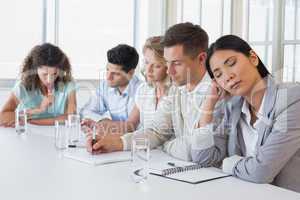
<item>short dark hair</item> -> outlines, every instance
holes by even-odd
[[[115,47],[107,51],[107,59],[109,63],[116,64],[121,66],[123,71],[125,71],[127,74],[131,69],[135,69],[138,63],[139,57],[139,56],[135,48],[130,46],[126,44],[120,44]]]
[[[60,73],[54,84],[56,90],[58,87],[59,83],[64,83],[64,84],[73,80],[71,70],[71,66],[68,58],[66,55],[59,47],[49,43],[42,43],[44,44],[34,46],[25,59],[21,71],[21,80],[26,89],[30,91],[35,90],[41,87],[40,82],[37,71],[37,69],[43,66],[51,67],[60,69]]]
[[[239,37],[234,35],[225,35],[216,40],[209,48],[207,52],[206,67],[207,70],[211,78],[214,78],[214,76],[209,63],[211,58],[214,53],[215,52],[219,50],[232,50],[243,54],[248,57],[250,56],[250,52],[252,49],[248,43]],[[257,68],[260,75],[263,78],[270,74],[269,72],[258,56],[259,62]]]
[[[181,23],[174,25],[167,30],[164,36],[162,41],[162,45],[165,47],[169,47],[177,45],[183,45],[183,48],[184,54],[194,57],[198,55],[201,51],[206,51],[208,47],[208,39],[209,41],[208,35],[199,25],[195,25],[189,22],[185,22],[187,23]]]

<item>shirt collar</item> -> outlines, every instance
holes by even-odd
[[[199,91],[201,91],[206,92],[208,89],[211,83],[211,79],[208,73],[206,72],[205,74],[193,90],[189,92],[186,85],[179,87],[179,89],[183,92],[190,93],[188,94],[193,94]]]
[[[251,114],[250,113],[249,107],[249,103],[245,100],[247,99],[244,99],[242,107],[242,112],[246,117],[247,123],[248,121],[250,125]],[[265,91],[258,113],[257,111],[257,116],[258,120],[254,123],[254,127],[256,123],[257,125],[257,121],[263,118],[264,117],[263,114],[264,105],[266,93]]]
[[[123,96],[127,96],[130,95],[130,94],[133,89],[134,85],[137,85],[135,84],[139,81],[137,77],[134,75],[131,79],[127,85],[127,86],[121,95]],[[110,89],[109,87],[110,91],[118,95],[120,95],[119,89],[116,87],[110,87]]]

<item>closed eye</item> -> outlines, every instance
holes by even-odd
[[[222,75],[222,73],[218,72],[217,74],[216,72],[214,76],[217,78],[220,78]]]
[[[181,63],[180,61],[176,61],[172,63],[177,66],[182,64]]]
[[[224,64],[231,67],[235,65],[237,61],[235,57],[230,57],[230,58],[226,60]]]
[[[158,64],[156,65],[153,66],[158,69],[161,68],[161,65]]]

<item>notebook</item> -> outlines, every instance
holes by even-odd
[[[101,154],[93,155],[90,153],[84,148],[76,148],[72,149],[68,149],[65,153],[64,151],[64,157],[76,160],[82,162],[94,165],[99,165],[113,163],[117,162],[130,161],[131,159],[131,153],[129,152],[123,151],[117,152],[105,153]]]
[[[224,174],[220,169],[212,167],[205,168],[200,165],[193,163],[181,161],[176,161],[174,162],[168,162],[161,164],[163,163],[153,165],[149,167],[150,174],[170,179],[184,182],[192,184],[196,184],[210,181],[231,176],[232,175]]]

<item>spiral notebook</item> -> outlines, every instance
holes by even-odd
[[[210,181],[223,178],[229,177],[231,175],[225,174],[220,170],[220,169],[212,167],[205,168],[200,165],[194,163],[179,161],[175,161],[177,162],[167,162],[162,164],[162,163],[150,166],[149,171],[150,169],[150,174],[170,179],[184,182],[192,184],[196,184]]]

